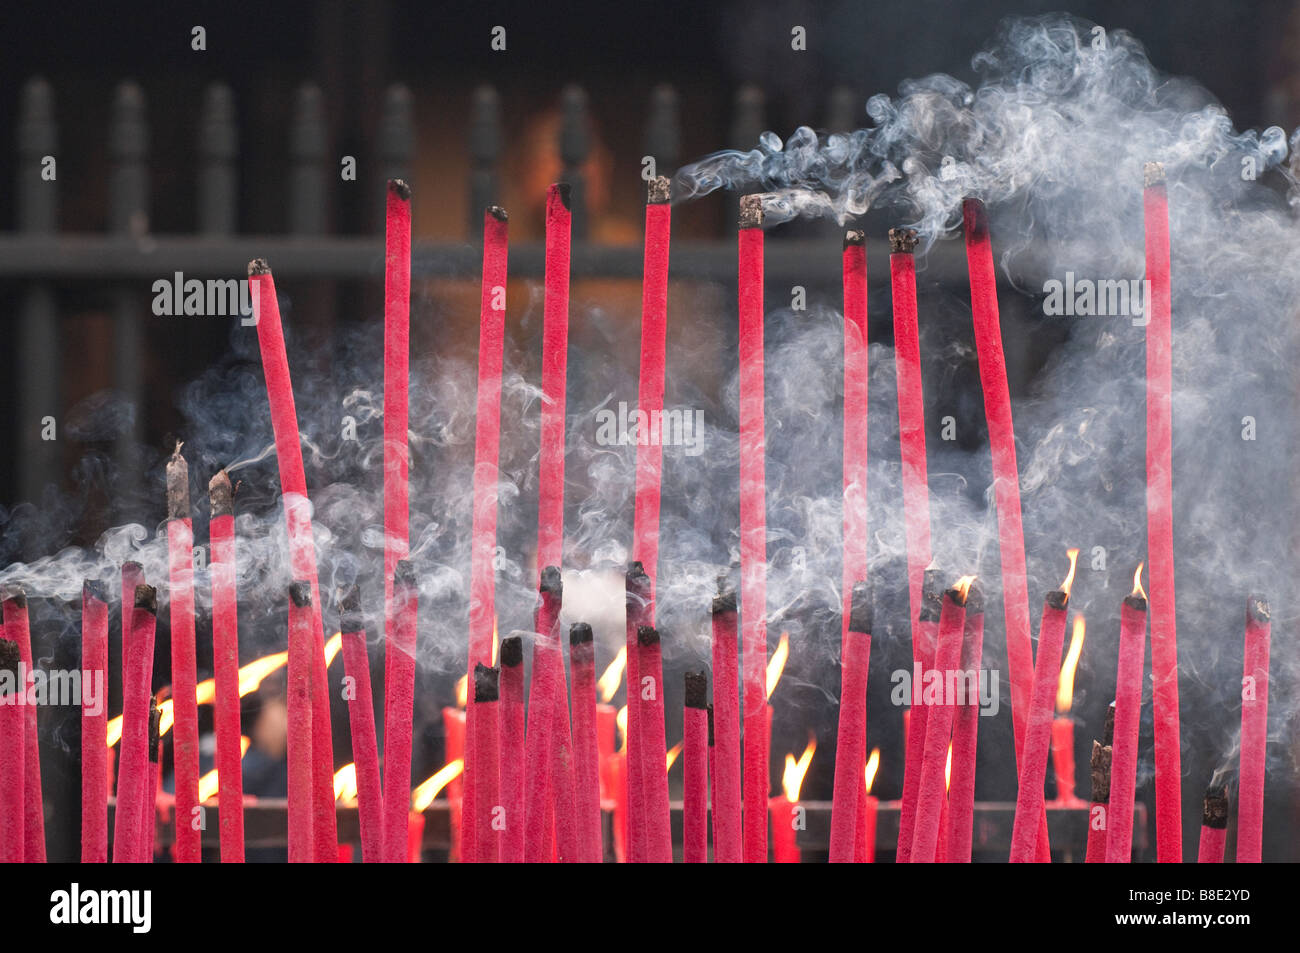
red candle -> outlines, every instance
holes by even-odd
[[[570,665],[572,676],[572,721],[576,819],[579,845],[578,861],[598,864],[602,858],[600,799],[600,767],[596,727],[596,681],[594,667],[594,640],[591,626],[585,623],[574,623],[570,629]]]
[[[745,610],[742,620],[742,659],[744,719],[743,854],[746,863],[766,863],[767,847],[768,744],[764,675],[766,666],[766,533],[764,406],[764,259],[763,211],[761,195],[747,195],[740,199],[739,245],[739,413],[741,602]]]
[[[11,864],[24,862],[25,822],[24,798],[25,772],[25,733],[23,729],[26,706],[24,702],[25,691],[21,655],[16,641],[0,638],[0,863]]]
[[[797,831],[804,829],[804,812],[799,802],[801,786],[816,749],[816,740],[810,737],[809,743],[797,762],[791,753],[786,754],[781,793],[769,799],[772,833],[773,859],[774,863],[802,863],[802,853],[797,845]]]
[[[94,679],[98,686],[100,704],[98,713],[91,713],[90,706],[83,705],[81,711],[81,751],[82,765],[81,788],[81,862],[86,863],[107,863],[107,858],[107,715],[106,706],[108,639],[108,616],[107,595],[101,582],[87,579],[83,585],[82,606],[82,677]],[[21,740],[22,735],[20,731],[14,736]]]
[[[705,671],[685,673],[685,696],[683,716],[684,777],[683,794],[683,860],[687,863],[707,863],[708,841],[708,733],[707,678]]]
[[[1143,674],[1147,620],[1147,600],[1140,581],[1142,566],[1138,566],[1134,581],[1134,590],[1122,601],[1121,622],[1114,719],[1106,859],[1107,863],[1127,863],[1131,861],[1131,848]]]
[[[949,814],[948,819],[947,860],[951,863],[970,863],[972,855],[973,816],[978,731],[980,716],[979,679],[982,657],[984,621],[984,602],[981,587],[973,581],[968,590],[960,667],[965,677],[965,699],[958,699],[953,718],[952,762],[951,780],[948,789]]]
[[[646,836],[646,863],[672,863],[672,848],[667,770],[664,754],[666,746],[665,707],[663,693],[662,652],[659,633],[652,626],[644,625],[638,628],[638,670],[640,674],[641,722],[641,774],[643,783]]]
[[[1070,570],[1060,589],[1049,593],[1045,599],[1040,626],[1036,664],[1025,740],[1024,755],[1020,763],[1017,798],[1010,856],[1012,863],[1035,862],[1041,857],[1042,849],[1039,845],[1045,833],[1040,830],[1044,807],[1043,786],[1049,751],[1052,708],[1059,685],[1059,675],[1069,595],[1075,572],[1078,549],[1070,549]]]
[[[152,646],[156,620],[156,590],[146,585],[138,585],[135,591],[125,626],[123,649],[123,709],[119,772],[114,830],[113,863],[138,863],[142,853],[143,832],[141,825],[149,787],[149,686],[152,676],[152,653],[145,651]],[[5,605],[7,621],[9,604]]]
[[[239,692],[238,621],[236,594],[236,549],[234,533],[233,488],[226,472],[221,469],[209,483],[210,517],[210,568],[214,662],[214,717],[217,746],[216,758],[221,795],[220,825],[221,857],[223,862],[244,863],[244,834],[240,708]]]
[[[357,801],[363,863],[378,863],[382,861],[382,837],[383,825],[382,788],[365,626],[359,603],[359,589],[353,586],[341,594],[339,603],[342,647],[346,675],[351,681],[352,693],[348,700],[349,721],[357,783]]]
[[[412,746],[418,601],[418,585],[414,569],[408,560],[397,562],[393,584],[393,611],[394,627],[388,649],[391,658],[388,665],[389,681],[385,687],[384,785],[382,802],[384,806],[383,855],[385,863],[400,863],[407,856],[409,835]]]
[[[739,689],[738,680],[737,608],[735,592],[721,591],[712,603],[712,667],[714,679],[715,734],[713,788],[714,859],[718,863],[739,863],[743,861]]]
[[[505,827],[500,833],[500,863],[522,863],[525,857],[524,842],[525,795],[524,779],[525,745],[524,679],[522,639],[518,636],[511,636],[501,641],[499,778],[500,800],[505,813]]]
[[[1091,802],[1089,808],[1088,833],[1085,863],[1104,863],[1106,859],[1106,849],[1113,749],[1094,740],[1090,765],[1091,769]]]
[[[1269,688],[1270,644],[1271,625],[1269,604],[1261,597],[1253,595],[1247,601],[1245,637],[1240,767],[1238,801],[1237,863],[1261,863]]]
[[[309,582],[301,579],[290,586],[287,689],[288,829],[288,859],[290,863],[311,863],[314,859],[314,824],[315,820],[312,761],[313,755],[313,702],[311,672],[311,658],[315,650],[311,587]]]
[[[866,795],[862,788],[860,769],[865,763],[865,744],[867,724],[866,694],[871,640],[872,611],[870,590],[864,581],[852,585],[847,637],[843,641],[842,680],[835,766],[829,857],[830,863],[849,863],[855,860],[857,842],[856,829],[860,819],[859,800]]]
[[[1198,854],[1198,863],[1224,863],[1229,807],[1226,786],[1210,786],[1205,793]],[[1239,824],[1238,842],[1240,846],[1240,825],[1241,807],[1239,802],[1238,812]]]
[[[423,813],[411,811],[409,815],[407,830],[407,863],[421,863],[423,840],[425,826],[425,817]]]
[[[1071,805],[1082,804],[1076,796],[1076,775],[1074,751],[1074,723],[1069,714],[1072,706],[1074,678],[1083,645],[1086,629],[1085,617],[1076,614],[1074,621],[1071,642],[1061,669],[1056,700],[1058,716],[1052,721],[1051,736],[1051,757],[1055,773],[1058,802]]]

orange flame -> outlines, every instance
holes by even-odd
[[[346,804],[356,804],[358,788],[355,763],[350,763],[339,769],[334,775],[333,788],[336,802],[342,802]]]
[[[787,752],[782,781],[782,788],[785,798],[792,803],[798,802],[800,790],[805,776],[810,765],[817,746],[815,737],[810,736],[808,744],[796,763],[792,754]]]
[[[1062,713],[1070,712],[1072,704],[1075,673],[1082,649],[1086,630],[1086,623],[1083,615],[1075,615],[1071,642],[1065,659],[1062,665],[1056,700],[1057,710]]]
[[[598,680],[598,688],[602,702],[609,703],[613,698],[621,685],[626,667],[627,655],[627,649],[625,644],[620,649],[617,655]]]
[[[616,714],[616,723],[620,736],[623,740],[623,747],[626,748],[628,725],[628,708],[625,704]]]
[[[788,633],[782,632],[779,642],[768,663],[766,673],[766,697],[770,700],[774,690],[779,682],[789,656],[789,640]]]
[[[411,799],[412,809],[416,812],[423,812],[431,805],[444,787],[462,773],[464,766],[463,759],[455,759],[447,764],[427,780],[414,789]]]
[[[967,599],[970,588],[977,578],[974,574],[961,577],[955,584],[954,587],[960,595],[963,605]]]
[[[456,684],[456,694],[457,706],[461,708],[466,708],[468,703],[468,673],[459,679]]]
[[[1145,564],[1140,562],[1134,576],[1134,586],[1131,595],[1140,597],[1145,600],[1147,597],[1141,583],[1141,574]]]
[[[865,769],[865,774],[866,794],[870,794],[877,774],[880,762],[880,748],[874,748],[871,753],[867,761]]]
[[[198,799],[201,804],[219,796],[219,773],[217,769],[213,769],[201,777],[199,783]],[[240,739],[241,753],[241,759],[247,752],[251,744],[251,739],[242,735]]]
[[[679,742],[666,752],[666,771],[670,771],[673,765],[683,750],[683,743]]]
[[[1070,561],[1070,568],[1068,573],[1060,587],[1061,591],[1065,593],[1067,598],[1069,597],[1075,576],[1077,560],[1080,550],[1077,548],[1071,548],[1067,550],[1067,554]]]
[[[949,790],[951,776],[952,760],[952,745],[951,741],[948,747],[945,768],[945,793]]]

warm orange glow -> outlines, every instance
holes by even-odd
[[[768,662],[766,674],[766,697],[770,699],[780,679],[789,656],[789,640],[788,633],[783,632],[777,646]]]
[[[784,768],[782,782],[782,788],[785,798],[792,803],[798,802],[802,784],[816,749],[816,739],[810,736],[807,747],[796,762],[792,754],[787,753]]]
[[[1057,711],[1064,713],[1070,711],[1074,692],[1074,681],[1076,669],[1082,650],[1087,623],[1082,615],[1076,615],[1074,619],[1072,638],[1066,657],[1062,665],[1056,701]]]
[[[331,664],[340,651],[341,647],[342,633],[337,631],[326,641],[325,648],[325,660],[327,668]]]
[[[455,759],[447,764],[427,780],[416,787],[412,793],[412,809],[417,812],[422,812],[430,806],[444,787],[462,773],[464,765],[463,759]]]
[[[875,747],[872,751],[868,759],[865,769],[866,794],[870,794],[877,774],[880,762],[880,749]]]
[[[1066,551],[1070,562],[1069,571],[1060,588],[1068,597],[1071,591],[1076,572],[1076,567],[1079,550],[1078,548],[1071,548]]]
[[[968,575],[960,578],[956,583],[954,587],[959,593],[963,604],[965,603],[971,586],[977,578],[975,575]]]
[[[1144,564],[1140,562],[1134,576],[1134,586],[1131,595],[1141,597],[1144,601],[1147,597],[1141,583],[1141,575]]]
[[[666,755],[666,771],[670,771],[673,765],[681,753],[683,748],[683,743],[679,742],[670,749],[668,751]]]
[[[219,796],[219,773],[217,769],[213,769],[200,778],[198,797],[200,804]],[[242,735],[240,739],[241,753],[241,760],[251,745],[251,739]]]
[[[342,767],[335,773],[333,782],[335,801],[347,804],[356,804],[358,788],[355,763],[351,763]]]
[[[626,644],[620,648],[617,655],[598,680],[598,689],[602,703],[607,703],[611,701],[621,685],[626,667],[627,655]]]
[[[623,747],[626,748],[627,735],[628,729],[628,708],[625,704],[616,714],[616,723],[620,736],[623,740]]]
[[[458,707],[463,708],[467,708],[468,698],[468,673],[459,679],[456,684],[456,698]]]
[[[951,774],[952,760],[952,745],[950,741],[948,748],[945,769],[945,792],[949,790]]]
[[[491,643],[491,658],[490,665],[493,667],[497,666],[498,662],[499,643],[498,640],[498,620],[494,614],[494,618]]]

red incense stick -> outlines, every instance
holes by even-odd
[[[714,861],[720,863],[738,863],[743,861],[740,736],[737,624],[737,609],[735,592],[727,590],[719,593],[712,602],[712,668],[714,679],[714,717],[715,733],[714,760],[712,765],[713,791]]]
[[[647,830],[644,817],[644,785],[641,770],[641,675],[638,664],[639,656],[637,631],[646,621],[650,597],[650,580],[639,560],[630,562],[625,578],[625,618],[627,709],[627,729],[624,743],[627,798],[626,806],[628,860],[633,863],[646,863],[646,840]]]
[[[1269,684],[1271,622],[1269,605],[1262,597],[1252,595],[1247,602],[1245,637],[1240,767],[1238,795],[1237,863],[1261,863],[1263,826]]]
[[[389,666],[390,680],[386,686],[383,795],[384,822],[383,827],[383,858],[386,863],[403,863],[408,856],[415,669],[417,638],[418,587],[413,566],[408,560],[399,560],[394,572],[393,593],[393,637],[388,647],[392,657]]]
[[[1226,839],[1229,810],[1229,804],[1226,787],[1220,786],[1210,786],[1205,792],[1203,814],[1198,853],[1198,863],[1224,863]],[[1239,802],[1238,812],[1239,822],[1238,842],[1240,846],[1240,827],[1241,807]],[[1238,862],[1242,862],[1239,855]]]
[[[647,863],[672,863],[669,794],[665,756],[666,746],[665,704],[663,694],[662,648],[658,631],[651,626],[643,625],[638,628],[638,667],[642,702],[641,725],[641,771],[644,788]]]
[[[315,843],[313,830],[315,819],[313,807],[312,766],[314,737],[312,712],[314,701],[312,693],[311,661],[315,648],[311,583],[303,580],[294,582],[289,588],[288,657],[287,661],[288,859],[290,863],[309,863],[313,861]]]
[[[495,808],[499,803],[499,772],[492,769],[499,764],[500,699],[499,688],[500,670],[480,664],[476,665],[473,689],[476,706],[475,730],[471,743],[478,768],[476,817],[471,818],[476,827],[475,839],[477,863],[497,863],[499,858],[498,840],[494,822],[497,816]]]
[[[1035,670],[1029,707],[1023,756],[1019,765],[1018,789],[1010,857],[1012,863],[1027,863],[1041,860],[1046,833],[1042,820],[1044,812],[1044,782],[1050,746],[1050,729],[1059,680],[1069,595],[1075,572],[1078,549],[1070,549],[1070,570],[1060,589],[1049,592],[1045,599],[1041,618]]]
[[[358,811],[363,863],[378,863],[382,861],[383,811],[382,784],[377,742],[366,633],[357,586],[353,586],[339,596],[340,626],[345,672],[352,684],[352,693],[348,701],[349,723],[356,774]]]
[[[896,863],[910,863],[915,836],[916,809],[919,795],[929,708],[924,702],[923,685],[925,673],[933,669],[938,627],[942,609],[941,574],[938,570],[924,570],[921,608],[912,630],[914,656],[911,707],[905,714],[906,734],[906,748],[903,785],[900,808]]]
[[[1155,756],[1157,862],[1181,862],[1181,773],[1172,510],[1172,335],[1169,213],[1163,165],[1149,162],[1144,168],[1144,205],[1146,274],[1150,287],[1146,326],[1147,440],[1146,455],[1149,576],[1152,596],[1150,605]]]
[[[94,678],[100,687],[100,703],[98,713],[91,713],[91,706],[82,705],[81,713],[81,863],[107,863],[107,711],[104,703],[107,686],[108,650],[108,609],[105,588],[97,580],[86,580],[83,586],[82,603],[82,661],[83,679]]]
[[[683,715],[683,862],[688,863],[706,863],[708,848],[708,799],[709,713],[707,699],[707,674],[701,671],[684,673],[685,695]]]
[[[237,589],[232,485],[225,471],[221,470],[210,480],[210,574],[212,594],[212,624],[214,655],[214,713],[217,747],[217,766],[220,783],[220,807],[219,818],[222,862],[244,863],[244,832],[239,681]]]
[[[297,417],[278,301],[271,269],[264,259],[254,259],[249,266],[262,366],[267,389],[283,497],[291,567],[294,578],[308,582],[311,588],[311,610],[315,634],[311,658],[312,724],[313,749],[314,851],[316,862],[337,862],[337,837],[332,778],[334,767],[327,680],[315,550]]]
[[[850,230],[845,233],[842,256],[842,274],[844,321],[844,407],[843,440],[842,583],[844,596],[842,640],[846,639],[852,614],[852,591],[855,581],[866,578],[868,518],[866,495],[868,467],[868,303],[865,234],[862,230]]]
[[[162,757],[161,732],[161,715],[156,696],[149,699],[148,725],[148,788],[141,804],[140,841],[138,863],[152,863],[154,858],[157,826],[157,801],[161,780],[161,761]]]
[[[1140,580],[1142,565],[1138,566],[1134,580],[1134,590],[1122,601],[1121,624],[1114,713],[1114,732],[1111,771],[1106,863],[1129,863],[1131,859],[1135,790],[1147,620],[1147,599]]]
[[[913,845],[910,860],[915,863],[932,863],[936,861],[942,826],[942,815],[947,798],[947,779],[945,775],[949,752],[955,705],[948,699],[941,698],[937,704],[926,704],[927,713],[921,773],[918,789]],[[933,670],[939,674],[941,681],[939,695],[945,694],[948,673],[957,671],[960,665],[965,623],[965,602],[971,578],[967,577],[944,593],[940,617]]]
[[[852,585],[847,635],[843,640],[843,657],[841,665],[841,690],[831,822],[829,861],[833,863],[850,863],[856,859],[857,826],[860,822],[859,800],[866,797],[863,774],[866,758],[867,707],[866,700],[870,654],[872,618],[871,594],[867,583],[860,581]]]
[[[1088,820],[1088,830],[1085,863],[1104,863],[1106,859],[1106,847],[1108,835],[1109,807],[1113,750],[1111,746],[1104,746],[1094,739],[1091,760],[1091,790]]]
[[[569,300],[571,221],[568,184],[555,184],[548,188],[546,211],[546,256],[543,331],[541,436],[539,464],[539,522],[537,560],[538,566],[561,566],[563,553],[563,499]]]
[[[141,855],[143,805],[147,799],[149,767],[148,753],[150,684],[152,677],[152,649],[156,619],[156,590],[146,585],[138,585],[133,596],[125,627],[123,647],[123,709],[114,833],[113,863],[137,863]]]
[[[24,720],[25,713],[23,677],[24,668],[17,643],[0,637],[0,863],[11,864],[24,862],[25,831],[25,743]]]
[[[517,635],[501,640],[500,653],[500,745],[499,784],[501,803],[505,812],[505,827],[500,836],[500,863],[523,863],[525,858],[524,841],[525,798],[524,775],[525,753],[525,728],[522,639]]]
[[[43,800],[41,780],[37,704],[22,705],[24,716],[25,753],[24,758],[25,785],[24,790],[24,861],[28,863],[46,863]],[[3,601],[4,636],[17,644],[27,679],[31,679],[34,669],[27,601],[25,593],[20,587],[12,586],[7,588]]]
[[[979,691],[979,681],[983,647],[984,605],[982,589],[973,581],[967,592],[965,607],[965,619],[960,666],[964,679],[965,699],[953,699],[958,702],[953,715],[952,765],[948,796],[949,809],[948,822],[947,861],[951,863],[970,863],[972,854],[973,820],[978,728],[981,715]]]
[[[200,829],[193,823],[199,809],[199,741],[195,690],[197,685],[193,576],[193,535],[190,507],[188,467],[178,445],[166,468],[166,485],[168,525],[170,634],[174,721],[173,744],[176,783],[175,830],[175,850],[177,863],[197,863],[201,861]]]
[[[535,615],[535,638],[533,648],[533,671],[527,715],[525,850],[526,863],[540,863],[551,859],[555,820],[553,795],[554,739],[557,722],[554,711],[561,689],[556,683],[556,672],[563,673],[562,661],[559,657],[558,627],[563,597],[562,577],[556,566],[547,566],[542,570],[538,605]],[[466,786],[466,810],[473,804],[471,790]]]
[[[744,744],[743,824],[744,862],[765,863],[767,858],[769,769],[766,724],[766,526],[764,409],[764,245],[762,197],[757,194],[741,197],[739,228],[739,410],[741,602],[744,608],[742,623],[742,653]]]
[[[579,843],[578,861],[598,864],[602,859],[599,765],[596,724],[596,683],[593,633],[589,624],[578,622],[570,627],[570,665],[572,676],[572,720],[575,785],[575,802]]]

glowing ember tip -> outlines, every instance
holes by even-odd
[[[1086,621],[1082,615],[1076,615],[1074,619],[1072,637],[1066,657],[1062,665],[1056,699],[1057,710],[1062,713],[1070,712],[1074,690],[1074,679],[1086,632]]]
[[[1141,582],[1141,575],[1144,567],[1144,563],[1139,563],[1134,575],[1134,580],[1133,589],[1130,595],[1146,600],[1147,596]]]
[[[959,593],[962,605],[966,603],[970,589],[977,577],[974,575],[968,575],[960,578],[955,584],[953,588]]]

